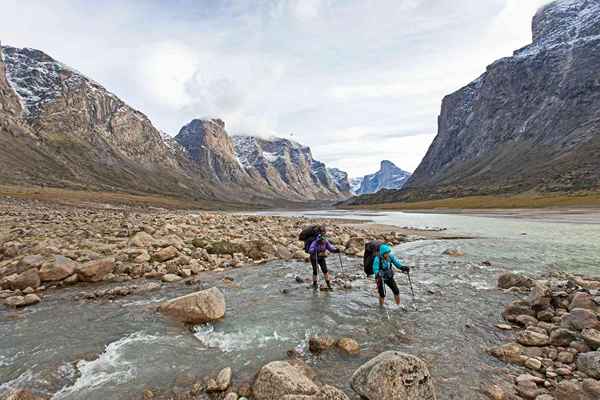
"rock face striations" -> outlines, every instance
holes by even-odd
[[[399,189],[403,187],[411,176],[411,174],[399,168],[393,163],[387,160],[380,161],[381,162],[379,171],[373,174],[367,175],[361,178],[355,182],[356,186],[354,193],[358,195],[363,194],[375,193],[383,189]]]
[[[533,19],[533,43],[516,51],[512,57],[500,59],[488,67],[486,72],[467,86],[444,98],[438,122],[438,134],[420,165],[402,191],[387,191],[355,202],[380,202],[500,193],[543,192],[565,192],[600,189],[600,2],[593,0],[559,0],[540,9]]]
[[[281,146],[281,161],[266,160],[280,178],[274,180],[266,173],[257,171],[240,162],[234,141],[226,132],[224,122],[217,119],[192,121],[183,127],[175,138],[160,132],[145,115],[131,107],[97,83],[38,50],[1,46],[0,51],[0,161],[4,167],[0,170],[0,184],[35,185],[102,191],[123,191],[131,193],[169,195],[194,199],[231,201],[258,204],[267,204],[279,201],[338,200],[349,196],[348,182],[337,182],[325,166],[313,160],[309,148],[296,145],[283,146],[283,139],[274,141],[267,146],[267,141],[260,142],[267,147],[266,153],[278,154],[274,147]],[[323,174],[312,167],[317,164],[325,168]]]

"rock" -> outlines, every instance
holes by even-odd
[[[588,397],[585,393],[582,384],[575,380],[564,380],[558,384],[555,392],[556,400],[596,400]]]
[[[465,256],[465,254],[462,250],[454,249],[447,249],[441,254],[446,255],[452,257],[461,257]]]
[[[568,329],[560,328],[551,332],[550,337],[550,341],[552,345],[557,346],[565,347],[569,345],[572,341],[576,340],[578,336],[577,333]]]
[[[578,331],[589,328],[600,329],[600,322],[597,317],[592,311],[586,309],[576,308],[569,313],[564,315],[561,319],[561,327]]]
[[[356,354],[360,352],[360,345],[354,339],[348,338],[342,338],[338,340],[337,344],[338,348],[339,348],[349,354]]]
[[[541,310],[546,309],[550,305],[551,299],[551,292],[550,288],[546,285],[537,281],[532,288],[530,295],[528,298],[529,305],[535,310]]]
[[[163,248],[158,251],[154,253],[154,257],[157,261],[162,262],[164,262],[172,259],[177,257],[179,254],[177,248],[172,246],[168,246],[168,247]]]
[[[301,366],[293,365],[288,362],[282,361],[274,361],[262,367],[259,372],[253,387],[253,392],[255,400],[279,400],[288,395],[306,395],[311,396],[317,394],[319,390],[318,386],[309,378],[306,372]]]
[[[170,283],[180,281],[184,279],[179,276],[175,274],[166,274],[162,276],[161,280],[164,282]]]
[[[537,400],[554,400],[554,397],[552,395],[546,394],[541,394],[534,399]]]
[[[64,256],[59,255],[54,257],[54,258],[51,262],[43,264],[39,271],[39,277],[42,282],[50,282],[63,280],[73,274],[78,266],[76,262]]]
[[[411,355],[393,351],[389,351],[380,354],[360,367],[352,376],[352,388],[360,395],[370,400],[392,400],[396,399],[415,400],[435,400],[435,393],[431,377],[426,364],[421,360]]]
[[[146,248],[150,247],[155,243],[155,239],[149,234],[143,231],[140,231],[133,235],[128,242],[129,246],[141,248]]]
[[[595,379],[600,379],[600,351],[594,351],[592,352],[582,353],[578,355],[577,360],[577,368],[582,372]]]
[[[76,269],[79,280],[85,282],[98,282],[104,279],[104,277],[113,271],[115,262],[114,258],[103,258],[105,259],[93,260],[88,262],[80,265]]]
[[[573,363],[575,359],[575,355],[571,352],[566,351],[562,351],[560,352],[559,352],[556,359],[560,362],[564,364],[569,364]]]
[[[26,294],[24,297],[24,305],[27,306],[36,304],[40,302],[42,302],[41,301],[40,297],[35,294]]]
[[[25,302],[24,296],[13,296],[6,298],[4,301],[7,306],[12,307],[21,307],[26,305]]]
[[[539,312],[538,312],[536,316],[536,317],[539,321],[548,322],[552,322],[552,320],[554,316],[554,312],[549,310],[543,310]]]
[[[535,327],[538,323],[537,319],[529,315],[521,315],[517,317],[516,318],[516,322],[526,327]]]
[[[505,324],[497,324],[495,325],[497,329],[509,331],[513,330],[513,327],[511,325]]]
[[[310,352],[315,353],[319,353],[333,347],[336,343],[335,339],[326,336],[324,337],[311,337],[309,340],[309,348]]]
[[[291,251],[286,247],[281,245],[277,245],[276,247],[276,251],[275,255],[280,259],[285,260],[289,260],[293,258],[293,255]]]
[[[533,370],[537,370],[541,369],[542,365],[542,363],[540,360],[533,358],[528,358],[525,362],[525,367],[526,367]]]
[[[230,241],[226,240],[216,241],[208,244],[205,248],[209,254],[226,255],[224,254],[232,255],[236,253],[244,253],[246,249],[243,244]]]
[[[489,399],[494,400],[507,400],[507,394],[505,390],[501,387],[498,385],[492,385],[488,386],[483,390],[483,394],[485,394]]]
[[[12,290],[23,290],[27,288],[32,288],[34,289],[40,286],[41,280],[38,272],[36,268],[31,268],[20,274],[16,274],[9,277],[7,279],[9,286]]]
[[[232,392],[229,392],[224,398],[224,400],[238,400],[238,395],[236,393]]]
[[[569,306],[569,310],[571,311],[576,308],[585,309],[598,313],[600,311],[600,307],[593,301],[593,296],[588,293],[578,292],[574,296]]]
[[[587,328],[589,329],[584,329],[581,334],[585,342],[593,349],[598,349],[600,346],[600,331],[599,331],[595,329]]]
[[[319,391],[316,395],[308,396],[310,395],[289,395],[283,396],[281,400],[349,400],[348,396],[340,390],[334,387],[328,385],[324,385]]]
[[[584,392],[591,398],[589,399],[600,399],[600,381],[593,379],[584,379],[582,384]]]
[[[232,377],[232,369],[230,368],[224,368],[224,369],[220,371],[216,379],[217,387],[219,391],[225,391],[230,386]]]
[[[521,363],[522,359],[522,355],[523,349],[519,344],[515,343],[509,343],[487,350],[491,355],[499,359],[508,363]]]
[[[512,322],[516,322],[518,317],[522,315],[528,315],[533,317],[536,313],[529,307],[529,303],[525,301],[516,300],[505,306],[502,316],[506,321]]]
[[[40,255],[29,255],[24,257],[21,259],[20,264],[24,269],[34,268],[38,268],[42,266],[44,262],[44,257]]]
[[[509,272],[501,274],[498,278],[498,287],[501,289],[509,289],[513,287],[517,287],[530,288],[533,286],[533,280],[527,277],[513,273]]]
[[[523,345],[528,346],[545,346],[550,344],[550,338],[545,334],[540,333],[529,330],[525,330],[517,333],[516,338],[517,342]]]
[[[164,302],[159,307],[159,311],[171,318],[185,323],[196,324],[217,320],[224,317],[225,313],[225,299],[223,293],[217,288],[213,288],[193,293]]]
[[[36,396],[30,391],[28,390],[19,389],[11,392],[8,396],[3,399],[6,400],[44,400],[44,398]]]
[[[522,381],[517,384],[517,393],[526,399],[535,399],[542,392],[538,388],[535,382],[531,381]]]

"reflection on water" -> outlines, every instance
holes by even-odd
[[[223,367],[232,366],[236,382],[250,381],[258,368],[271,360],[284,359],[289,349],[305,350],[307,337],[316,334],[353,337],[362,345],[360,356],[345,356],[333,350],[318,357],[306,356],[324,382],[340,387],[351,396],[350,377],[356,368],[379,352],[392,349],[409,352],[425,359],[431,367],[441,399],[480,399],[479,386],[496,376],[501,365],[486,355],[482,348],[501,342],[505,334],[494,329],[502,307],[512,297],[494,289],[497,275],[504,270],[537,272],[551,267],[592,272],[599,263],[599,227],[594,225],[562,223],[558,226],[542,222],[473,217],[380,213],[369,215],[375,222],[414,226],[447,227],[451,233],[479,235],[479,239],[451,241],[419,241],[396,246],[397,253],[414,267],[412,274],[416,297],[412,299],[405,275],[397,274],[404,308],[392,305],[390,299],[385,309],[378,308],[373,280],[356,280],[351,291],[315,292],[295,282],[295,275],[310,277],[311,267],[301,262],[280,262],[228,271],[240,288],[226,287],[217,276],[199,286],[172,285],[144,297],[136,296],[100,303],[78,302],[71,299],[81,288],[71,288],[45,298],[41,304],[23,311],[24,318],[15,320],[0,318],[0,395],[13,387],[28,387],[62,400],[86,399],[94,400],[139,398],[144,388],[170,389],[184,378],[213,375]],[[192,331],[162,318],[154,309],[158,301],[213,285],[221,287],[227,299],[227,313],[224,321],[196,327]],[[362,271],[358,259],[346,259],[343,266],[353,272]],[[452,258],[441,254],[450,247],[465,251],[466,257]],[[361,215],[336,212],[336,217],[355,218]],[[337,261],[332,259],[331,268],[334,274],[339,272]],[[482,266],[483,261],[490,261],[492,266]],[[316,213],[325,217],[332,213]]]

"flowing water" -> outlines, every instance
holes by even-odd
[[[31,388],[56,400],[89,399],[138,399],[146,387],[164,391],[189,387],[195,378],[215,374],[223,367],[232,366],[236,382],[250,382],[258,369],[267,362],[285,358],[289,349],[305,350],[307,338],[313,335],[349,336],[360,342],[362,350],[360,356],[345,356],[334,350],[319,356],[306,355],[309,364],[315,368],[321,381],[340,387],[355,399],[349,383],[353,371],[370,358],[385,350],[399,350],[419,356],[430,364],[440,399],[481,399],[480,384],[494,379],[505,366],[485,354],[485,348],[502,342],[507,334],[494,329],[502,308],[513,296],[495,290],[496,277],[501,271],[514,270],[534,273],[555,269],[598,274],[600,270],[600,225],[594,223],[550,222],[540,220],[489,218],[452,215],[385,213],[318,212],[301,214],[305,216],[369,219],[376,222],[402,226],[447,228],[449,234],[464,234],[478,237],[470,240],[431,240],[406,243],[396,247],[397,254],[416,267],[411,272],[416,296],[413,300],[405,275],[397,274],[404,307],[397,307],[389,300],[384,310],[378,307],[373,282],[365,279],[355,280],[353,289],[330,292],[315,292],[295,282],[295,276],[310,277],[310,266],[300,262],[280,262],[228,271],[226,275],[234,279],[234,285],[224,283],[221,275],[208,275],[200,285],[173,284],[144,296],[131,296],[113,301],[95,302],[74,300],[81,288],[71,288],[47,294],[41,304],[21,311],[18,318],[6,310],[0,310],[0,394],[17,387]],[[160,301],[214,285],[222,288],[227,300],[227,315],[223,321],[189,329],[164,319],[154,310]],[[361,273],[360,259],[344,258],[345,272]],[[441,255],[448,247],[463,250],[467,256],[454,258]],[[340,270],[339,261],[331,256],[329,262],[334,274]],[[481,266],[482,261],[490,261],[492,266]],[[301,215],[297,213],[278,213],[284,215]]]

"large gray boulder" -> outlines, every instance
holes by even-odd
[[[595,351],[579,354],[577,361],[577,368],[582,372],[593,378],[600,379],[600,351]]]
[[[436,400],[435,392],[431,376],[425,362],[414,356],[394,351],[389,351],[381,354],[366,363],[355,372],[352,378],[352,388],[360,395],[370,400]]]
[[[259,400],[280,400],[289,396],[315,396],[319,392],[319,388],[308,375],[306,368],[301,365],[294,365],[285,361],[274,361],[262,367],[253,386],[254,399]]]
[[[214,287],[209,289],[193,293],[164,302],[159,307],[159,311],[170,318],[181,322],[193,324],[198,324],[220,319],[224,317],[225,313],[225,299],[223,293],[217,288]]]

